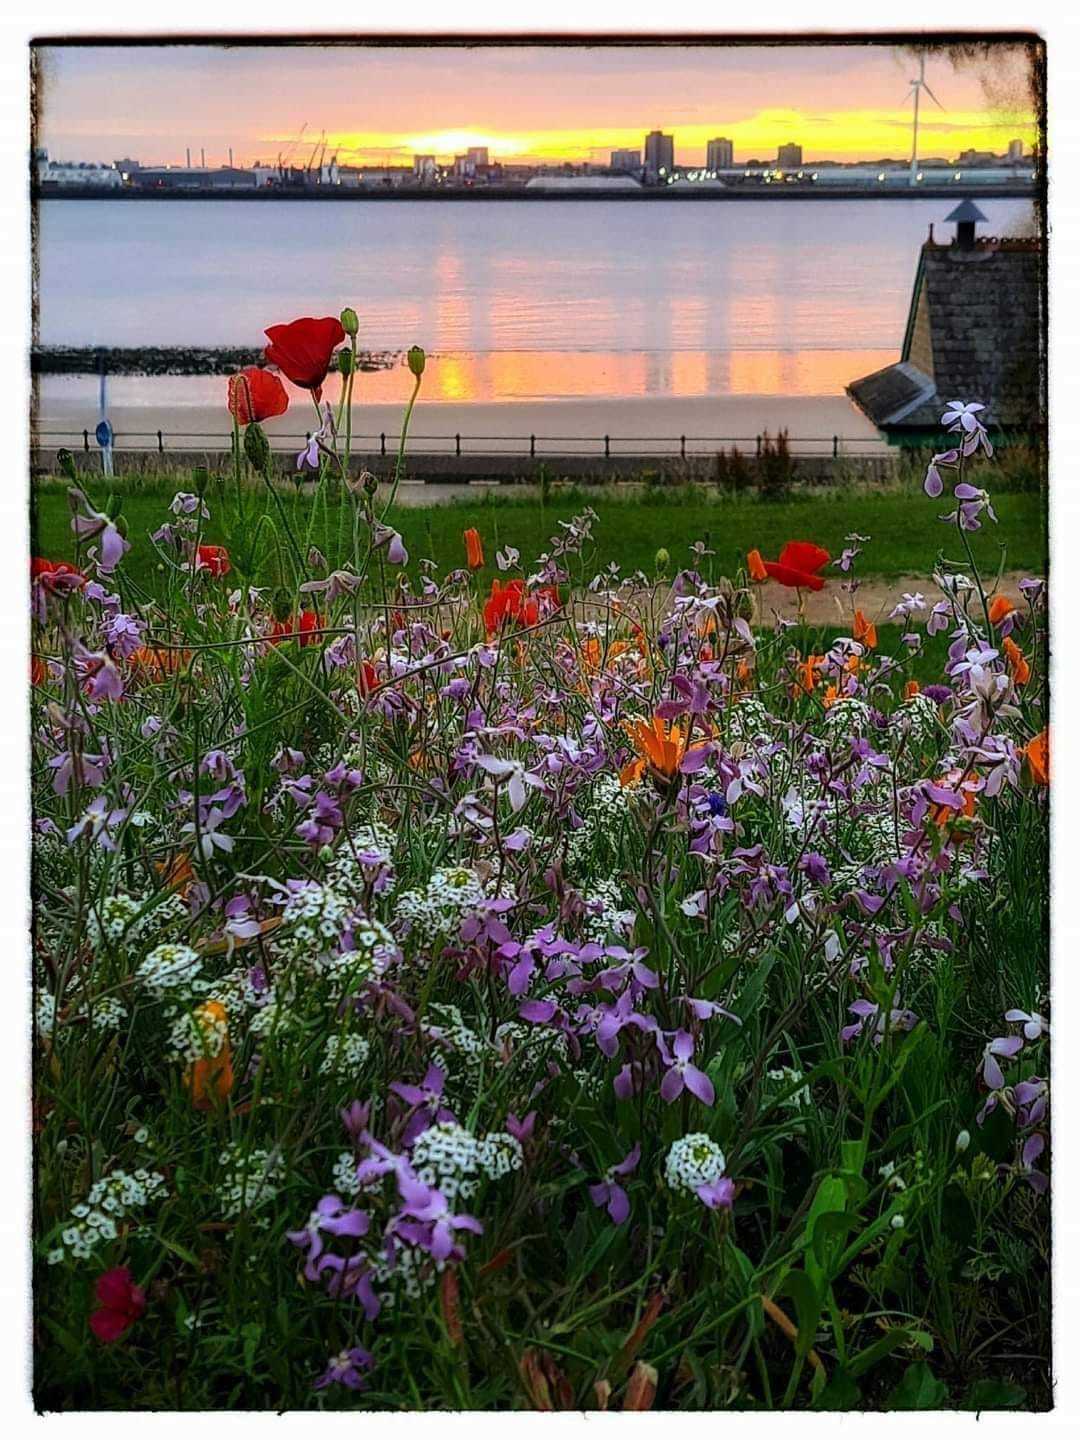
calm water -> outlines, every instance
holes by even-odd
[[[605,395],[838,395],[847,380],[894,357],[901,341],[919,246],[933,220],[944,237],[948,201],[906,202],[751,202],[704,204],[368,204],[181,202],[151,204],[45,201],[40,205],[40,339],[42,343],[200,345],[260,343],[265,325],[304,314],[336,313],[348,303],[361,315],[361,345],[397,351],[414,342],[441,356],[436,399],[465,401]],[[1027,201],[982,201],[990,233],[1014,232],[1032,223]]]

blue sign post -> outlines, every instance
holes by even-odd
[[[106,419],[102,419],[98,424],[95,431],[95,438],[102,452],[103,473],[107,476],[113,476],[112,450],[113,446],[113,432],[110,422]]]

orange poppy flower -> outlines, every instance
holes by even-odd
[[[47,663],[40,655],[31,654],[30,671],[31,685],[40,686],[45,684],[49,675]]]
[[[155,862],[154,868],[162,884],[167,888],[179,892],[183,897],[195,878],[188,853],[180,850],[168,860],[161,863]]]
[[[640,758],[640,762],[631,762],[632,766],[640,765],[649,767],[660,777],[669,781],[674,777],[687,750],[687,736],[677,722],[666,722],[655,714],[650,721],[641,720],[626,722],[626,730]],[[641,771],[636,771],[636,778],[640,778]],[[624,774],[631,769],[629,765],[624,770]]]
[[[1017,608],[1016,604],[1008,597],[999,593],[992,598],[989,608],[989,616],[991,624],[998,625],[1010,614],[1014,612]]]
[[[818,683],[819,675],[817,667],[825,657],[821,655],[811,654],[797,665],[796,669],[798,680],[798,688],[808,693],[812,692]]]
[[[827,688],[822,702],[825,709],[830,709],[840,696],[836,685],[830,684]]]
[[[1039,786],[1048,786],[1050,782],[1049,755],[1049,731],[1048,726],[1032,739],[1023,751],[1033,781]]]
[[[752,580],[760,582],[770,578],[789,588],[821,590],[826,582],[818,572],[830,561],[829,552],[811,542],[801,541],[790,541],[785,544],[777,562],[763,560],[758,549],[750,550],[747,559],[748,570]]]
[[[200,1058],[190,1063],[184,1078],[185,1087],[190,1091],[193,1108],[200,1110],[209,1110],[215,1101],[224,1101],[231,1092],[235,1081],[227,1030],[227,1011],[218,1001],[208,1001],[194,1011],[196,1027],[203,1034],[220,1029],[224,1031],[217,1054]]]
[[[913,698],[920,693],[920,686],[917,680],[911,679],[906,682],[904,688],[904,698],[909,699]]]
[[[484,557],[481,536],[476,528],[469,528],[464,531],[463,539],[465,544],[467,563],[470,569],[477,570],[484,566]]]
[[[1017,645],[1010,637],[1005,637],[1002,642],[1002,646],[1010,673],[1016,686],[1021,686],[1027,683],[1031,675],[1030,665]]]
[[[979,779],[977,773],[971,770],[956,787],[963,796],[963,804],[959,812],[947,805],[936,805],[931,807],[930,815],[934,823],[940,828],[944,829],[960,818],[970,818],[974,816],[976,805],[976,794],[971,789],[963,788]],[[953,783],[947,775],[937,781],[938,785],[953,787]]]
[[[853,636],[855,640],[870,649],[875,649],[877,645],[877,637],[876,626],[866,618],[863,612],[857,608],[854,618]]]

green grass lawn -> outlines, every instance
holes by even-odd
[[[545,550],[563,522],[590,505],[600,517],[581,569],[585,580],[613,561],[626,572],[655,573],[658,548],[670,552],[669,574],[690,563],[689,544],[702,539],[715,551],[715,573],[733,573],[753,546],[767,558],[776,556],[787,539],[811,539],[838,555],[849,532],[871,537],[860,562],[861,573],[888,577],[926,573],[928,558],[941,549],[951,558],[963,558],[955,532],[936,520],[948,508],[944,499],[933,503],[918,489],[910,493],[840,490],[770,502],[755,498],[710,498],[697,487],[672,487],[667,490],[622,497],[608,490],[557,492],[549,501],[499,492],[446,504],[396,509],[392,518],[405,540],[413,564],[422,557],[432,558],[445,570],[465,563],[461,532],[474,526],[483,538],[488,571],[495,575],[494,551],[512,544],[526,563]],[[977,563],[988,572],[996,570],[1006,546],[1006,567],[1041,574],[1046,564],[1046,528],[1043,497],[1034,493],[1006,493],[994,498],[1000,524],[988,524],[970,538]],[[168,518],[168,500],[184,483],[141,482],[122,498],[132,549],[127,562],[132,577],[144,585],[151,581],[156,560],[147,536]],[[283,494],[284,507],[301,542],[319,545],[333,566],[349,559],[349,517],[334,500],[318,508],[308,494]],[[74,558],[67,495],[58,483],[38,484],[33,495],[33,552],[54,559]],[[212,514],[205,538],[215,543],[228,542],[233,503],[228,490],[212,480],[206,498]]]

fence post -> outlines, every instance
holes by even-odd
[[[386,453],[386,439],[385,432],[382,432],[380,436],[380,452],[384,457]]]
[[[832,455],[835,460],[838,456],[838,449],[839,437],[834,434],[833,441]]]
[[[157,432],[158,450],[160,454],[164,454],[163,434],[160,428]]]
[[[535,457],[536,449],[536,438],[534,434],[530,436],[530,457]]]
[[[682,459],[686,459],[686,436],[682,435],[680,443],[680,454]]]
[[[84,442],[84,451],[89,453],[89,432],[85,428],[83,432]]]
[[[760,459],[762,444],[762,438],[759,433],[756,437],[756,457]]]
[[[610,437],[606,434],[604,437],[604,448],[605,458],[610,458]]]
[[[455,453],[459,458],[461,454],[461,437],[459,432],[455,437],[455,447],[456,445]]]

